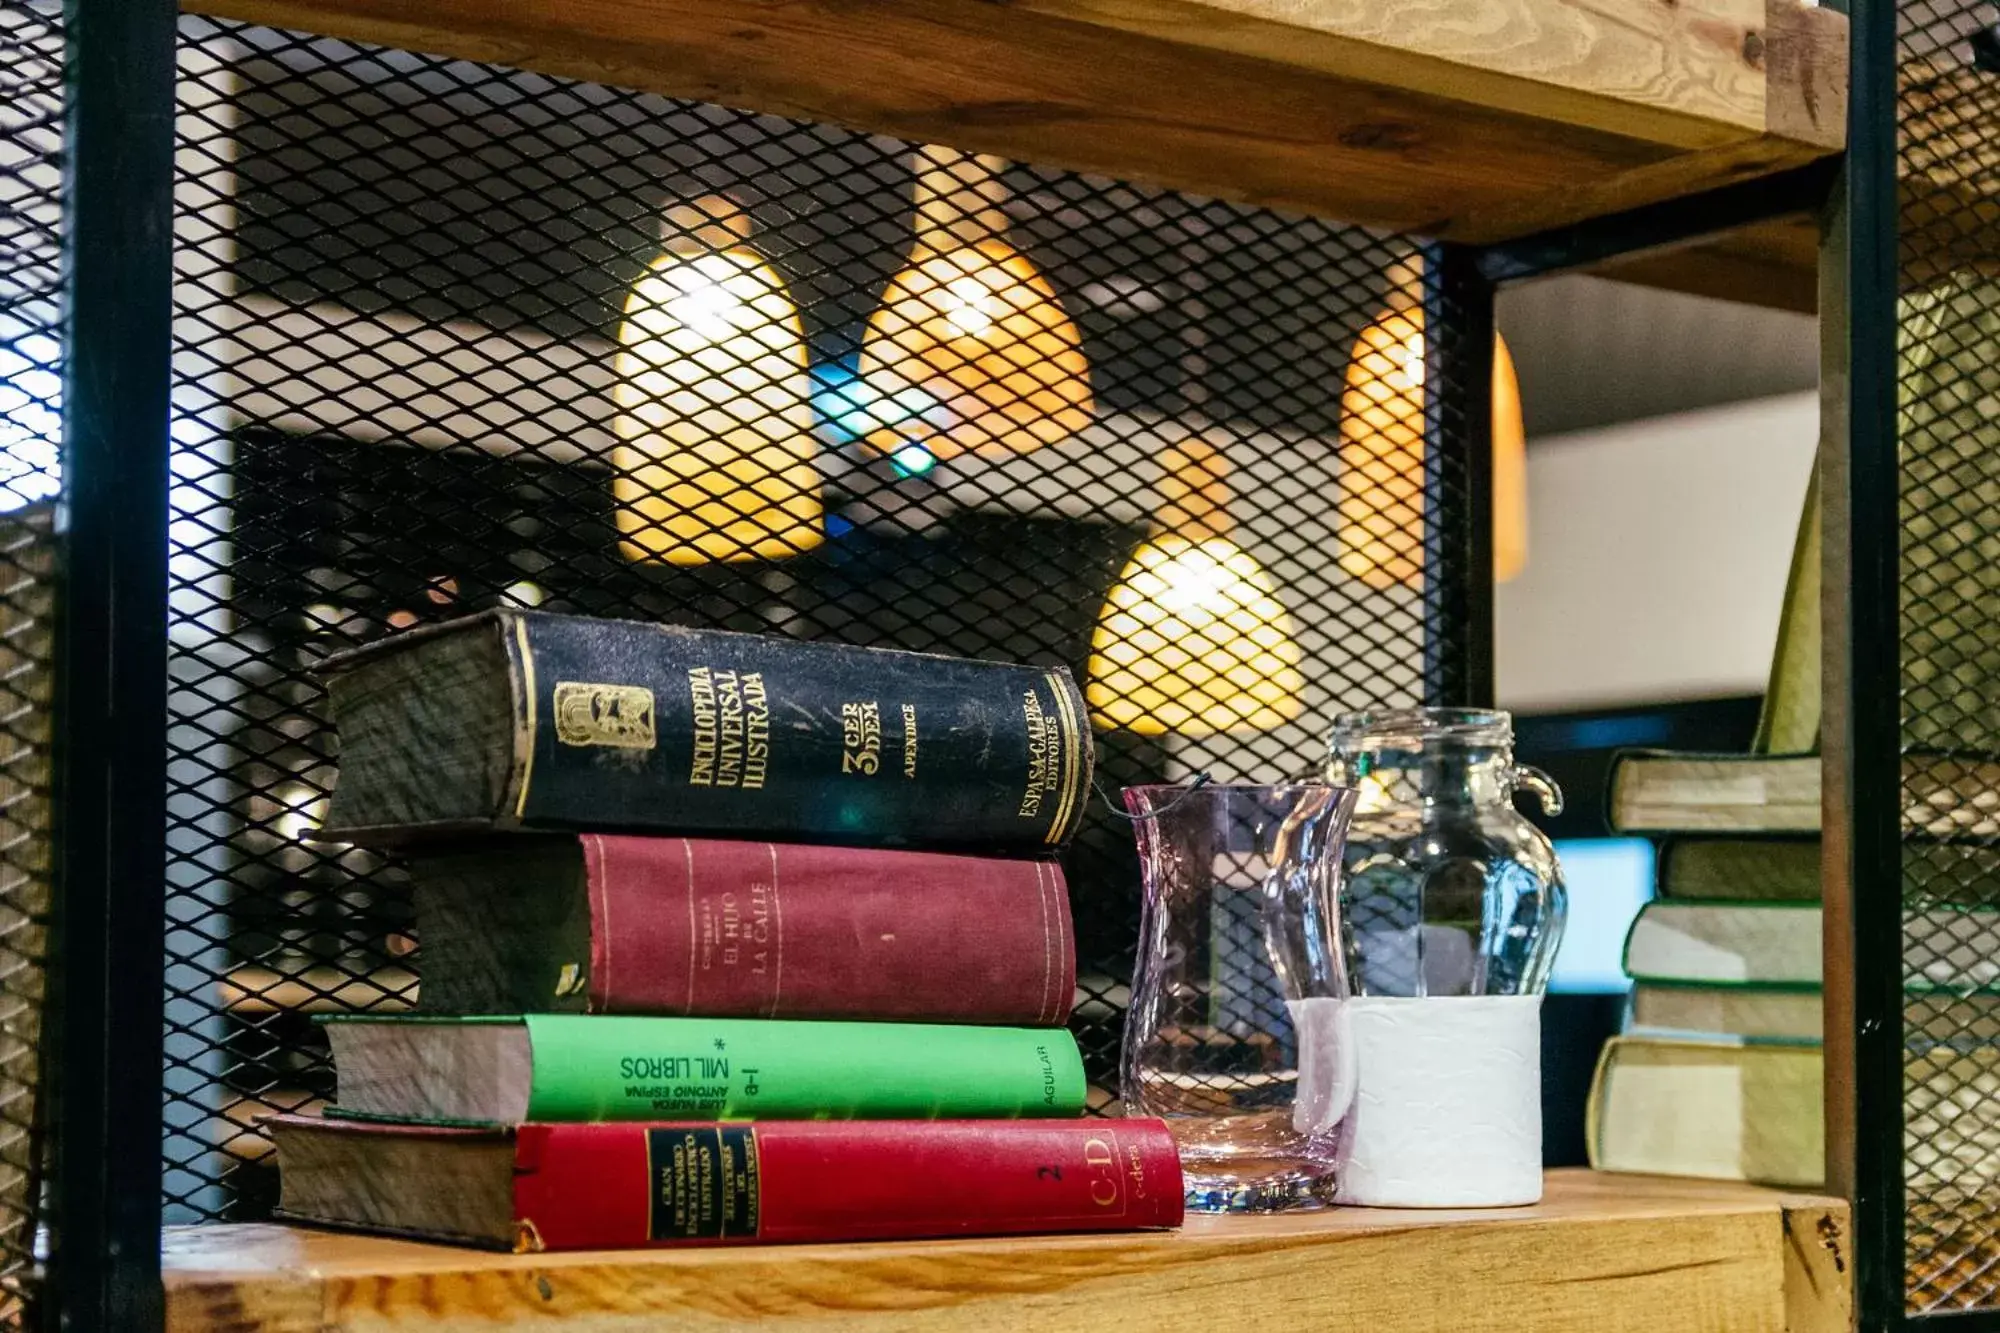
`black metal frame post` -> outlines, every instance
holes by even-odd
[[[1823,217],[1820,312],[1822,334],[1823,698],[1828,1187],[1852,1200],[1855,1232],[1852,1245],[1858,1324],[1869,1331],[1905,1328],[1905,1243],[1901,785],[1900,483],[1897,426],[1898,361],[1897,8],[1894,0],[1863,0],[1852,7],[1852,88],[1848,155],[1775,176],[1489,247],[1479,253],[1480,272],[1500,283],[1598,264],[1620,255],[1679,246],[1748,223],[1811,209]],[[1950,1315],[1955,1327],[2000,1327],[1991,1315]]]
[[[1425,494],[1424,701],[1429,706],[1491,708],[1494,700],[1492,444],[1493,284],[1479,269],[1479,252],[1466,246],[1445,243],[1426,246],[1423,257]]]
[[[53,961],[54,1195],[49,1324],[90,1333],[158,1328],[163,1320],[159,1247],[161,1164],[157,1122],[162,1094],[169,401],[176,14],[174,0],[71,0],[67,16],[68,60],[64,578],[59,608]]]
[[[1825,528],[1823,550],[1823,884],[1827,989],[1826,1076],[1828,1183],[1853,1204],[1856,1310],[1863,1330],[1901,1327],[1904,1298],[1904,1234],[1900,791],[1899,528],[1895,396],[1894,195],[1863,182],[1877,165],[1865,149],[1851,160],[1849,186],[1829,213],[1823,262],[1822,488]]]
[[[1822,270],[1827,418],[1823,426],[1824,564],[1824,857],[1829,995],[1827,1062],[1829,1183],[1853,1202],[1857,1315],[1862,1329],[1891,1329],[1904,1324],[1904,1241],[1901,769],[1900,491],[1897,418],[1897,11],[1894,0],[1865,0],[1853,6],[1850,123],[1844,192],[1830,211]]]

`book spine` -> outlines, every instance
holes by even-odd
[[[1685,901],[1782,901],[1817,902],[1821,896],[1821,842],[1817,834],[1788,834],[1684,836],[1667,835],[1659,840],[1655,880],[1657,897]]]
[[[1066,884],[1055,862],[789,844],[588,834],[581,837],[590,916],[589,1009],[601,1013],[875,1019],[1051,1026],[1066,1020],[1074,994],[1074,950]]]
[[[1064,845],[1080,821],[1090,788],[1091,740],[1080,694],[1066,669],[995,663],[631,622],[513,613],[502,620],[517,702],[518,754],[499,822],[524,827],[648,830],[855,844],[1045,850]]]
[[[516,1135],[516,1227],[529,1245],[554,1250],[787,1241],[844,1241],[1171,1227],[1183,1220],[1183,1188],[1177,1153],[1162,1121],[1127,1119],[1068,1123],[898,1122],[629,1125],[524,1125]]]
[[[532,1083],[526,1119],[540,1121],[703,1119],[991,1118],[1075,1116],[1083,1109],[1085,1082],[1078,1048],[1066,1030],[934,1025],[546,1014],[525,1016],[532,1052]]]

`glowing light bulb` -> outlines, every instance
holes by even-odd
[[[277,837],[286,841],[300,841],[323,825],[327,802],[325,795],[313,787],[297,783],[283,786],[273,791],[270,797],[280,808],[271,828]]]
[[[1410,392],[1421,391],[1424,383],[1424,369],[1426,352],[1425,341],[1421,331],[1413,331],[1399,344],[1400,365],[1395,377],[1398,388]]]
[[[1388,310],[1362,331],[1351,354],[1342,406],[1338,565],[1346,573],[1375,588],[1422,585],[1425,537],[1425,405],[1426,343],[1421,305],[1412,301],[1406,308]],[[1527,507],[1524,428],[1518,383],[1510,353],[1496,334],[1493,372],[1492,465],[1494,576],[1504,582],[1520,574],[1527,559]]]
[[[993,292],[977,277],[961,277],[951,280],[945,289],[941,304],[945,312],[947,326],[957,337],[982,338],[990,336],[995,328],[997,305]]]
[[[1490,482],[1493,499],[1493,571],[1496,582],[1508,582],[1524,571],[1528,559],[1529,507],[1524,413],[1516,368],[1506,345],[1496,332],[1493,377],[1492,457]]]
[[[1247,553],[1226,538],[1164,535],[1140,545],[1109,592],[1093,634],[1086,697],[1098,724],[1148,734],[1198,735],[1270,729],[1300,714],[1303,682],[1292,623],[1268,574]]]
[[[748,220],[734,204],[718,197],[698,204],[693,225],[683,226],[627,297],[615,363],[613,489],[622,552],[628,559],[684,565],[785,557],[814,548],[825,539],[820,477],[815,466],[806,346],[797,311],[778,275],[747,244]]]
[[[754,273],[712,262],[721,256],[705,256],[679,271],[666,275],[665,282],[670,293],[659,305],[671,325],[678,324],[711,341],[720,341],[759,321],[752,302],[761,292]]]
[[[330,603],[315,603],[305,607],[301,616],[309,630],[320,632],[340,632],[359,619],[358,613],[349,608]]]
[[[1227,553],[1202,545],[1188,548],[1171,558],[1157,573],[1159,586],[1154,595],[1161,607],[1174,616],[1190,623],[1211,621],[1242,605],[1242,578],[1231,566],[1233,548]]]
[[[940,461],[967,451],[998,458],[1068,439],[1089,424],[1094,405],[1080,334],[1041,272],[1004,238],[1007,226],[997,162],[944,149],[924,149],[918,177],[918,232],[909,263],[890,283],[866,330],[859,367],[863,378],[919,388],[949,414],[944,432],[926,442]],[[868,438],[891,456],[902,442],[892,433]]]

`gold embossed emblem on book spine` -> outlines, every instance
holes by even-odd
[[[652,750],[657,742],[653,693],[649,688],[627,685],[586,683],[565,681],[557,683],[553,693],[558,742],[572,746],[597,746],[626,749]]]

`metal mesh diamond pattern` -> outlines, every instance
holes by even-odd
[[[1465,632],[1431,613],[1449,558],[1436,515],[1466,510],[1466,478],[1423,447],[1424,341],[1380,345],[1373,398],[1347,386],[1362,329],[1407,295],[1421,256],[1412,242],[1348,227],[635,92],[276,31],[189,19],[183,22],[176,303],[167,1201],[170,1220],[262,1216],[274,1185],[256,1115],[316,1105],[334,1091],[314,1012],[402,1012],[418,1000],[423,957],[403,875],[391,859],[309,840],[337,764],[311,667],[329,651],[499,603],[1069,666],[1089,687],[1104,785],[1191,775],[1272,780],[1316,765],[1319,730],[1337,709],[1415,704]],[[1137,915],[1133,837],[1099,805],[1068,855],[1082,992],[1073,1022],[1100,1111],[1110,1109]]]
[[[1907,0],[1898,7],[1901,207],[1898,431],[1901,461],[1904,1055],[1906,1306],[1913,1315],[2000,1307],[2000,930],[2000,636],[2000,432],[1993,423],[2000,396],[2000,249],[1993,198],[2000,187],[2000,75],[1977,68],[1970,38],[2000,17],[1991,4]]]
[[[42,1161],[40,1056],[50,884],[50,736],[56,564],[53,513],[59,431],[63,22],[59,5],[42,3],[0,5],[0,1326],[24,1328],[38,1273],[36,1253]]]

